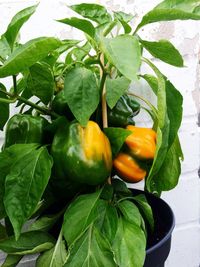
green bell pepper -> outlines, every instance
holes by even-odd
[[[133,96],[123,95],[118,101],[114,107],[113,109],[108,108],[108,123],[110,127],[125,127],[128,125],[135,125],[135,122],[133,118],[135,116],[139,113],[140,109],[140,105],[135,99]]]
[[[8,147],[14,144],[36,143],[43,143],[45,140],[45,134],[44,130],[45,128],[48,124],[47,120],[42,117],[38,116],[34,116],[27,114],[17,114],[12,117],[9,120],[6,127],[5,136],[5,141],[3,147],[3,149]]]

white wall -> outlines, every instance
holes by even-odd
[[[200,135],[198,125],[198,114],[200,111],[200,67],[199,63],[200,59],[200,22],[189,21],[185,22],[175,21],[177,22],[157,23],[150,26],[146,26],[140,33],[143,38],[149,40],[157,40],[166,38],[172,41],[175,46],[179,49],[185,60],[185,68],[175,68],[157,61],[155,62],[170,79],[182,93],[184,97],[184,118],[180,132],[180,136],[185,158],[183,165],[181,178],[178,187],[170,192],[164,193],[163,196],[172,207],[176,216],[176,228],[173,236],[172,249],[166,267],[200,267],[200,185],[198,175],[198,170],[200,163]],[[23,28],[21,35],[23,42],[31,38],[46,35],[52,36],[53,35],[63,38],[75,38],[79,37],[79,32],[63,24],[56,23],[53,19],[63,18],[69,16],[72,12],[67,9],[66,4],[71,5],[82,1],[70,0],[41,0],[38,10]],[[141,16],[161,1],[157,0],[100,0],[99,2],[105,5],[111,10],[122,10],[132,13],[136,15],[134,23],[139,21]],[[25,7],[37,2],[33,0],[0,0],[0,34],[4,32],[10,19],[16,12]],[[85,0],[85,2],[95,2],[93,1]],[[28,267],[28,263],[24,266]]]

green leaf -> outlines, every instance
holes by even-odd
[[[14,45],[16,39],[19,32],[19,31],[23,25],[30,17],[35,11],[37,7],[37,5],[35,5],[30,7],[29,7],[22,10],[17,13],[12,19],[6,31],[3,36],[6,38],[11,48],[12,49]]]
[[[195,9],[199,4],[199,0],[185,0],[181,1],[171,0],[167,0],[162,2],[158,5],[152,10],[146,14],[145,14],[140,23],[137,27],[136,31],[138,30],[145,25],[148,24],[161,21],[182,20],[190,20],[188,19],[195,20],[200,20],[200,14],[196,13],[195,14]]]
[[[107,78],[106,81],[106,98],[108,105],[111,109],[115,106],[120,97],[128,90],[130,84],[130,80],[122,76],[123,77],[118,77],[114,79]]]
[[[134,16],[130,14],[127,14],[121,11],[119,12],[114,12],[114,16],[116,20],[117,19],[120,22],[124,29],[125,34],[126,33],[130,33],[132,29],[128,23],[128,22],[132,20]]]
[[[51,249],[45,252],[41,255],[38,258],[36,262],[36,267],[62,267],[66,261],[67,255],[67,253],[64,242],[62,239],[62,234],[60,234],[56,243],[54,247]]]
[[[196,7],[198,7],[200,3],[199,4],[199,0],[165,0],[156,6],[156,9],[169,9],[167,8],[174,9],[180,9],[184,11],[193,13]]]
[[[143,266],[145,258],[146,239],[144,233],[141,228],[136,225],[130,223],[126,220],[122,218],[119,218],[118,223],[118,228],[116,236],[113,242],[113,249],[115,258],[117,265],[117,266],[130,267],[130,266],[139,267]]]
[[[6,60],[7,56],[9,56],[11,54],[11,50],[9,45],[5,37],[6,36],[1,36],[0,43],[0,61],[2,61]]]
[[[116,208],[109,203],[109,202],[104,200],[100,200],[97,207],[97,211],[99,215],[95,223],[95,227],[97,227],[101,233],[102,234],[107,238],[109,242],[112,242],[114,238],[117,231],[118,221],[118,217]]]
[[[154,180],[154,178],[156,174],[159,170],[165,158],[168,148],[168,144],[170,125],[167,110],[166,89],[165,80],[162,74],[153,63],[146,59],[145,60],[145,61],[153,70],[156,74],[158,79],[157,103],[157,107],[158,113],[157,117],[158,121],[157,134],[157,138],[156,151],[152,166],[150,170],[149,174],[146,180],[145,179],[146,184],[146,188],[151,192],[157,191],[156,184]]]
[[[64,92],[68,106],[77,120],[79,121],[82,126],[86,126],[87,123],[90,117],[97,107],[99,103],[100,96],[98,87],[97,86],[97,82],[94,74],[91,70],[81,67],[77,67],[68,72],[65,77]]]
[[[87,18],[100,24],[103,24],[111,21],[111,19],[112,19],[110,15],[105,8],[106,7],[97,4],[81,3],[83,4],[74,5],[70,6],[70,8],[83,17]]]
[[[41,252],[52,248],[55,242],[53,237],[52,237],[47,233],[40,231],[31,231],[33,232],[28,232],[22,233],[17,241],[16,241],[14,236],[8,237],[7,239],[0,241],[0,249],[5,252],[9,254],[22,255],[33,254]]]
[[[169,148],[173,143],[177,135],[178,130],[180,127],[182,119],[183,108],[182,107],[183,102],[183,98],[181,94],[167,78],[165,78],[166,96],[167,111],[170,123],[170,127],[168,144]],[[158,87],[158,81],[156,77],[151,75],[146,75],[142,76],[149,84],[150,86],[153,90],[156,95],[157,95]]]
[[[9,173],[11,169],[13,164],[15,163],[15,161],[19,160],[28,154],[31,149],[35,149],[36,147],[36,145],[26,145],[23,150],[20,150],[20,149],[19,145],[15,145],[6,149],[2,152],[0,154],[0,218],[4,218],[6,215],[6,214],[3,201],[5,188],[5,181],[6,177]]]
[[[21,229],[23,225],[26,221],[32,214],[37,206],[45,189],[51,174],[52,160],[50,156],[46,147],[36,148],[31,144],[20,145],[11,146],[16,150],[16,157],[19,157],[19,154],[26,154],[17,160],[16,160],[12,166],[9,173],[6,177],[5,188],[4,202],[5,208],[13,227],[16,238],[19,238]],[[29,151],[27,154],[27,149],[29,146]]]
[[[93,224],[88,228],[88,229],[74,244],[70,249],[69,251],[69,255],[66,263],[63,267],[86,267],[90,266],[95,267],[101,267],[106,266],[113,267],[117,267],[116,263],[114,262],[113,253],[112,253],[110,245],[105,237],[95,228]]]
[[[134,197],[134,201],[135,201],[140,211],[140,212],[145,220],[146,223],[147,221],[150,226],[150,228],[153,232],[154,228],[154,218],[153,213],[151,207],[146,198],[145,195],[141,194],[139,195],[138,195]]]
[[[7,255],[7,256],[5,260],[1,266],[2,267],[16,267],[18,263],[19,263],[23,256],[19,255],[14,255],[11,254]]]
[[[30,67],[29,72],[27,79],[27,87],[31,92],[31,94],[37,96],[44,104],[48,104],[52,98],[53,96],[55,84],[54,81],[54,77],[52,72],[48,65],[43,63],[37,63]]]
[[[101,192],[102,191],[97,191],[97,192],[80,196],[72,202],[65,213],[64,217],[63,230],[63,234],[68,245],[69,247],[87,228],[97,217],[97,209],[96,209],[99,199]]]
[[[105,54],[109,62],[113,64],[118,70],[121,74],[122,74],[128,79],[132,81],[137,79],[137,73],[139,69],[141,62],[141,50],[139,44],[139,42],[137,38],[133,36],[124,34],[126,35],[120,35],[116,37],[111,39],[101,37],[101,46],[102,50]]]
[[[3,129],[6,123],[9,118],[9,112],[10,108],[9,107],[9,103],[5,103],[0,101],[0,130],[4,130]],[[6,89],[3,84],[0,83],[0,89],[4,91],[6,91]],[[0,94],[0,98],[7,99],[8,99],[1,91]]]
[[[138,208],[137,207],[134,203],[128,200],[122,200],[124,201],[120,201],[117,206],[121,212],[125,220],[126,220],[130,223],[138,226],[139,228],[141,225],[141,215]]]
[[[83,46],[74,48],[70,53],[74,56],[76,61],[81,61],[86,57],[84,56],[88,55],[91,49],[91,46],[89,42],[86,42]]]
[[[104,131],[107,136],[109,139],[111,145],[113,156],[114,157],[118,154],[120,150],[123,145],[125,140],[132,132],[128,130],[122,128],[108,127],[109,128],[105,128]]]
[[[59,213],[52,215],[45,215],[41,217],[35,221],[34,221],[32,225],[30,226],[29,231],[47,231],[51,229],[53,225],[57,222],[60,217],[62,213],[60,211]]]
[[[67,18],[60,20],[57,21],[68,25],[69,25],[78,29],[84,32],[93,38],[95,34],[95,29],[91,22],[87,20],[83,19],[75,18],[77,17],[73,17],[71,18]]]
[[[173,143],[177,135],[178,130],[180,127],[182,119],[183,108],[182,106],[183,102],[183,98],[181,94],[174,86],[169,80],[166,80],[166,89],[167,105],[167,109],[168,115],[170,122],[170,128],[168,145],[170,148]]]
[[[143,40],[140,40],[140,41],[144,48],[150,52],[154,57],[158,58],[163,61],[174,66],[181,67],[185,66],[184,65],[183,59],[181,55],[178,50],[174,47],[172,43],[167,40],[161,40],[157,42],[151,42]]]
[[[45,57],[51,52],[57,48],[61,45],[60,41],[54,38],[50,37],[41,37],[32,40],[17,48],[10,56],[5,62],[3,66],[0,67],[0,78],[2,78],[8,76],[17,74],[25,70],[37,62]]]
[[[181,173],[181,168],[180,157],[182,157],[182,151],[181,151],[179,142],[177,137],[174,142],[171,146],[168,151],[165,159],[159,171],[156,175],[156,182],[157,186],[160,190],[161,191],[167,191],[173,189],[178,183],[179,177]]]

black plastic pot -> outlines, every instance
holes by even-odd
[[[148,201],[151,206],[154,215],[155,225],[155,229],[153,234],[149,234],[147,244],[146,257],[144,267],[164,267],[165,263],[170,251],[171,245],[171,240],[172,232],[175,226],[175,219],[174,214],[172,210],[168,204],[163,200],[149,193],[145,193],[141,190],[131,189],[133,195],[137,195],[142,193],[145,194]]]

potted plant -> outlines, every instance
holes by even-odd
[[[74,5],[69,7],[83,18],[66,18],[59,21],[85,32],[85,40],[60,40],[50,37],[44,37],[33,39],[24,44],[19,43],[18,34],[22,26],[36,10],[37,6],[29,7],[17,13],[0,39],[0,78],[11,77],[14,85],[9,90],[0,82],[0,128],[5,131],[4,143],[0,156],[0,226],[0,249],[8,254],[2,266],[16,266],[25,255],[40,253],[34,266],[71,267],[87,266],[156,267],[163,266],[169,252],[171,234],[174,224],[173,213],[166,203],[159,199],[161,192],[173,189],[177,184],[181,169],[180,161],[183,157],[178,135],[182,117],[182,96],[174,86],[149,59],[143,56],[145,49],[154,57],[176,67],[184,67],[183,59],[179,52],[168,40],[153,41],[143,40],[137,32],[144,26],[154,22],[181,19],[200,20],[200,7],[197,1],[175,1],[165,0],[144,16],[139,24],[132,29],[130,25],[133,16],[122,12],[108,13],[105,7],[95,4],[84,4]],[[145,80],[155,95],[156,106],[143,96],[131,89],[131,82],[136,80],[140,83]],[[147,112],[152,120],[152,128],[139,127],[133,118],[140,112]],[[144,179],[145,183],[144,191],[129,190],[125,182],[135,183]],[[15,103],[19,111],[13,116],[9,116],[9,105]],[[152,73],[143,73],[139,70],[144,63],[152,69]],[[168,219],[167,226],[161,226],[163,220]],[[162,228],[163,233],[159,236],[158,231]]]

